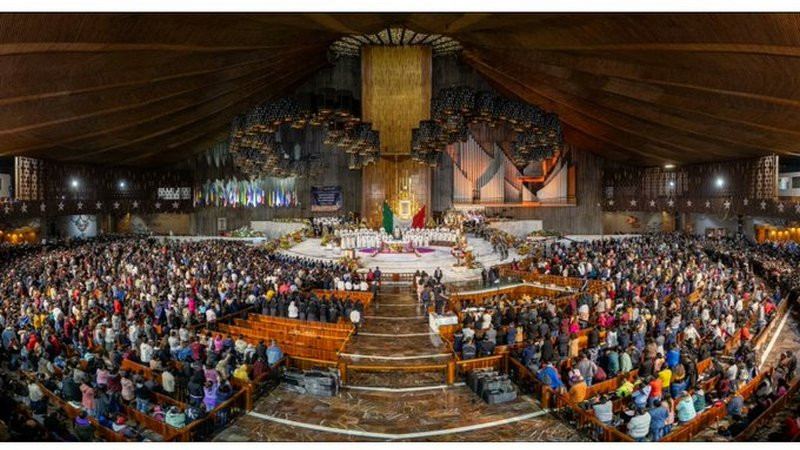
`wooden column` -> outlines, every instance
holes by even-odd
[[[347,367],[346,362],[342,361],[339,361],[338,366],[340,374],[340,380],[343,385],[347,383]]]
[[[454,360],[450,360],[447,364],[447,385],[451,385],[455,383],[456,375],[456,365]]]

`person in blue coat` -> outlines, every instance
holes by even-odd
[[[537,379],[542,382],[549,385],[552,389],[557,391],[563,388],[564,386],[557,371],[551,362],[549,362],[537,373]]]

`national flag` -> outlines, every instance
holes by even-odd
[[[394,214],[389,205],[385,200],[383,203],[383,227],[388,234],[392,234],[394,230]]]
[[[425,220],[425,206],[424,204],[417,213],[413,216],[412,221],[412,228],[424,228]]]

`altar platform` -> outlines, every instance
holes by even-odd
[[[457,262],[456,258],[452,256],[450,247],[436,246],[429,246],[417,253],[378,253],[374,255],[356,250],[355,254],[365,269],[379,267],[384,274],[403,273],[413,273],[417,270],[423,270],[431,274],[437,267],[442,270],[444,282],[459,282],[480,280],[481,269],[467,269],[463,267],[453,267]],[[278,250],[283,254],[326,261],[338,261],[342,256],[341,251],[329,250],[321,245],[321,239],[314,238],[302,242],[286,250]],[[468,237],[468,245],[472,246],[475,260],[487,268],[502,263],[499,253],[494,253],[490,243],[480,238]],[[515,258],[520,259],[514,250],[509,249],[509,258],[504,261],[509,262]]]

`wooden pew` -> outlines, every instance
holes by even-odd
[[[271,317],[256,314],[252,314],[247,317],[247,321],[269,325],[276,330],[292,331],[296,333],[306,333],[319,336],[332,337],[346,337],[353,329],[352,324],[348,323],[346,327],[332,324],[324,324],[316,322],[311,322]]]
[[[330,350],[338,350],[347,339],[347,336],[336,338],[316,335],[312,332],[304,332],[299,329],[295,330],[275,329],[269,324],[250,321],[246,321],[239,319],[234,319],[235,326],[252,330],[257,331],[268,339],[273,339],[284,342],[303,342],[312,347]],[[269,340],[264,341],[269,343]]]
[[[343,291],[333,290],[313,289],[311,292],[316,296],[320,298],[328,298],[332,296],[343,299],[349,297],[352,301],[360,300],[365,309],[374,301],[374,294],[369,291]]]
[[[302,321],[295,319],[262,315],[263,314],[249,314],[246,320],[257,321],[272,324],[276,326],[281,326],[290,327],[294,329],[301,327],[307,330],[313,330],[322,335],[330,335],[335,336],[347,333],[353,329],[353,325],[348,322],[342,322],[334,324],[312,321]]]
[[[39,382],[36,382],[43,394],[52,405],[63,411],[70,420],[73,420],[80,415],[81,409],[75,407],[65,400],[59,397]],[[101,425],[93,417],[87,416],[87,418],[94,427],[96,435],[106,442],[129,442],[129,439],[123,435]],[[28,379],[34,379],[33,375],[20,372]]]
[[[338,358],[338,351],[325,350],[302,345],[296,342],[279,342],[285,354],[334,361]],[[248,329],[232,326],[220,325],[220,331],[214,332],[226,336],[230,335],[233,338],[238,338],[239,335],[243,335],[245,341],[256,346],[259,340],[269,340],[265,336],[255,331]]]
[[[800,377],[794,379],[791,383],[789,388],[786,393],[755,419],[743,430],[739,434],[734,437],[734,441],[748,441],[760,428],[768,425],[771,419],[783,409],[788,401],[791,401],[800,388]]]

